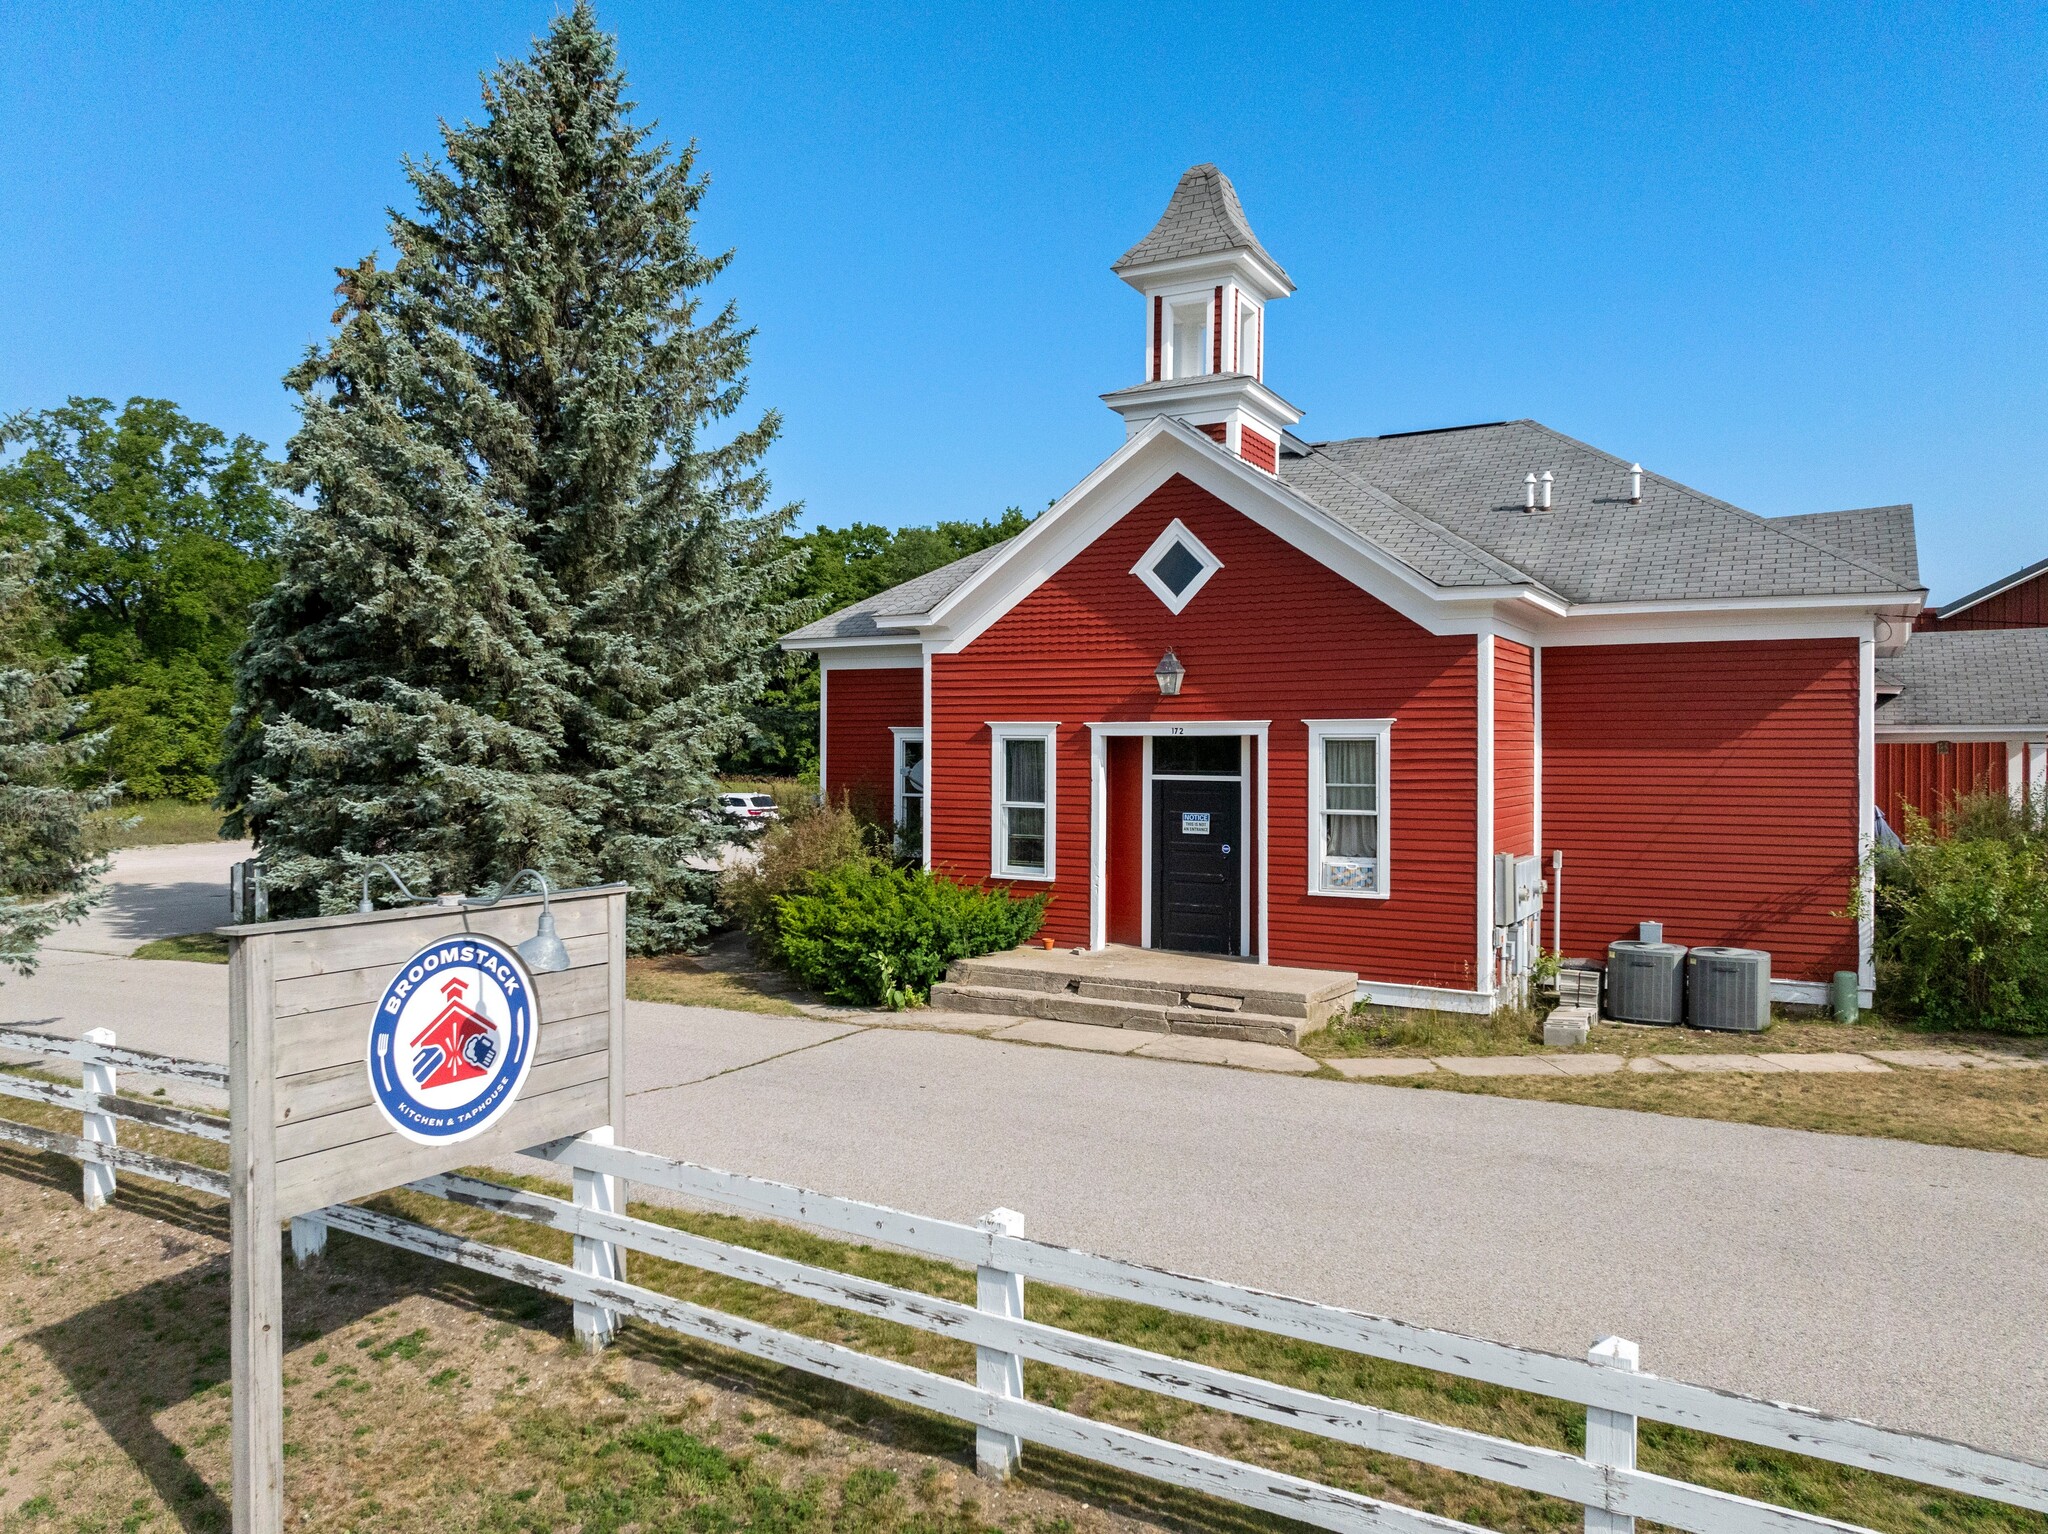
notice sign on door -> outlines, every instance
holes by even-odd
[[[1211,815],[1207,812],[1184,812],[1180,814],[1181,834],[1185,836],[1206,836],[1210,835]]]

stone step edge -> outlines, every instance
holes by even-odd
[[[1256,986],[1227,986],[1204,979],[1200,984],[1180,986],[1145,980],[1128,980],[1111,976],[1072,976],[1020,966],[1006,965],[992,959],[957,960],[948,968],[947,983],[997,988],[1056,996],[1085,995],[1071,988],[1075,984],[1145,993],[1152,998],[1147,1004],[1181,1006],[1179,998],[1192,990],[1208,997],[1229,997],[1239,1002],[1239,1015],[1253,1015],[1290,1021],[1313,1020],[1317,1026],[1349,1008],[1357,990],[1354,979],[1335,980],[1317,992],[1275,991]],[[1169,995],[1176,999],[1170,1004],[1163,999]],[[1122,999],[1099,996],[1090,999]]]
[[[1306,1019],[1243,1013],[1229,1014],[1137,1003],[1084,998],[1073,994],[1011,989],[943,981],[932,987],[931,1004],[934,1008],[985,1015],[1038,1018],[1137,1031],[1295,1046],[1310,1028]]]

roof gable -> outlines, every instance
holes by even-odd
[[[1920,586],[1914,516],[1912,505],[1894,505],[1772,518],[1773,525],[1815,540],[1865,564],[1898,577],[1909,587]]]

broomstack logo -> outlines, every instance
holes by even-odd
[[[450,1143],[475,1136],[496,1123],[515,1101],[532,1064],[540,1017],[530,977],[514,951],[488,938],[462,934],[428,945],[398,969],[379,1002],[370,1027],[367,1063],[375,1101],[394,1130],[417,1143]]]

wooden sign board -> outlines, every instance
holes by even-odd
[[[537,896],[506,899],[486,908],[436,904],[363,914],[217,928],[230,942],[230,1156],[235,1530],[267,1533],[280,1527],[282,1463],[282,1302],[280,1221],[434,1175],[617,1123],[623,1110],[625,885],[556,893],[550,905],[570,962],[565,970],[529,975],[538,1021],[531,1061],[516,1097],[482,1133],[429,1144],[400,1133],[377,1100],[371,1077],[371,1025],[388,988],[427,945],[466,935],[493,939],[510,949],[533,934],[543,901]]]

